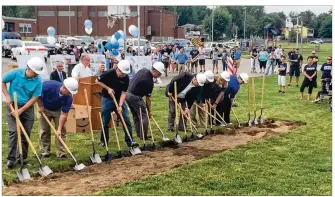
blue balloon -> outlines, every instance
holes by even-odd
[[[55,36],[56,32],[55,28],[53,27],[48,27],[47,31],[48,35],[52,37]]]
[[[108,42],[107,44],[106,42],[105,48],[108,50],[112,50],[112,44]]]
[[[121,38],[121,34],[118,32],[117,31],[114,35],[115,39],[117,40]]]
[[[112,49],[118,49],[119,47],[119,43],[117,42],[112,42],[111,45]]]
[[[100,42],[98,45],[99,50],[100,49],[102,48],[102,44]]]
[[[114,56],[118,56],[119,53],[118,50],[114,49],[112,51],[112,55]]]
[[[87,19],[86,21],[85,19],[84,25],[87,29],[88,28],[92,27],[92,22],[91,21]]]
[[[139,32],[138,28],[136,27],[132,27],[134,28],[131,28],[130,34],[134,37],[137,37]]]

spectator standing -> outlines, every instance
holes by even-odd
[[[199,58],[200,72],[205,72],[205,51],[204,46],[205,45],[201,44],[198,50],[199,50]]]
[[[256,48],[254,47],[251,52],[251,71],[249,72],[254,73],[256,73],[256,62],[258,58],[258,53]]]
[[[300,49],[296,48],[295,53],[291,53],[290,59],[291,62],[290,69],[289,73],[290,77],[288,86],[292,85],[291,84],[292,78],[294,74],[296,77],[296,84],[297,88],[299,86],[299,82],[300,72],[302,64],[303,59],[302,55],[299,54],[299,50]]]
[[[260,73],[265,73],[265,70],[267,62],[268,54],[263,47],[259,53],[258,58],[260,66]]]
[[[282,56],[280,66],[279,64],[278,72],[279,70],[278,79],[278,83],[279,89],[278,93],[285,93],[285,89],[286,75],[287,65],[286,61],[286,57],[284,56]]]
[[[198,61],[198,59],[200,55],[198,48],[198,46],[196,46],[191,50],[190,54],[191,62],[191,72],[189,72],[193,74],[197,73]]]
[[[274,52],[274,51],[273,49],[269,55],[268,54],[268,58],[267,65],[265,71],[265,75],[273,75],[275,66],[276,66],[276,60]]]
[[[213,74],[215,71],[215,67],[216,69],[216,74],[218,74],[218,54],[219,56],[218,48],[215,48],[213,52],[212,60],[213,62]]]
[[[304,71],[303,74],[305,77],[303,82],[300,88],[300,91],[301,95],[300,100],[304,99],[303,98],[304,90],[307,86],[308,88],[308,99],[306,100],[310,100],[311,95],[314,87],[315,87],[316,79],[316,68],[313,64],[313,57],[311,56],[309,56],[307,60],[308,62],[308,64],[304,67]]]

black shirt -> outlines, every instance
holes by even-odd
[[[312,76],[314,73],[315,71],[316,73],[316,68],[313,64],[311,65],[306,65],[304,68],[304,70],[308,76]],[[316,77],[315,75],[314,78]]]
[[[122,92],[126,92],[129,84],[129,77],[128,75],[122,78],[118,77],[115,69],[112,69],[105,72],[99,77],[98,76],[98,81],[103,83],[108,87],[113,89],[114,90],[116,99],[119,100]],[[102,91],[102,96],[106,98],[112,99],[107,90],[103,88]]]
[[[302,55],[294,53],[292,53],[290,57],[291,60],[298,60],[298,62],[292,62],[291,65],[297,67],[301,66],[300,65],[300,63],[303,59]]]
[[[258,54],[257,49],[253,49],[252,52],[252,57],[256,58]]]
[[[313,59],[313,64],[315,64],[317,67],[318,59],[319,59],[318,56],[311,56]],[[317,58],[317,62],[316,60]],[[316,62],[314,62],[314,61],[315,61]]]
[[[60,48],[57,50],[57,54],[66,55],[68,54],[68,49],[66,48]]]
[[[285,68],[285,70],[280,70],[279,73],[280,76],[286,76],[287,64],[288,63],[281,63],[280,66],[280,68]]]
[[[71,55],[75,55],[75,51],[74,53],[73,49],[69,48],[67,51],[68,54]]]
[[[167,50],[169,49],[162,49],[160,52],[162,56],[162,60],[164,61],[168,61],[168,58],[164,56],[163,58],[164,53],[165,55],[169,55],[171,53]]]
[[[330,64],[324,63],[321,68],[322,73],[322,77],[320,78],[331,78],[332,64]]]
[[[128,93],[129,92],[137,96],[143,97],[144,96],[150,97],[152,93],[154,85],[152,73],[147,68],[143,68],[137,72],[132,80],[128,89]]]
[[[190,51],[190,54],[192,59],[196,57],[198,54],[199,56],[199,51],[196,49],[194,49]]]

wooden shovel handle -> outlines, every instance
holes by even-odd
[[[139,117],[140,115],[139,119],[140,117],[141,131],[144,145],[145,143],[144,128],[143,124],[142,113],[141,106],[139,109],[140,112]]]
[[[99,117],[101,125],[101,128],[103,132],[103,136],[105,144],[105,147],[108,152],[107,140],[106,139],[105,132],[102,119],[101,112],[99,112]]]
[[[248,83],[248,113],[250,114],[251,109],[250,102],[250,83]]]
[[[261,108],[263,108],[264,101],[264,97],[265,83],[265,75],[263,76],[262,89],[262,97],[261,104]]]
[[[254,78],[252,78],[252,86],[253,100],[253,106],[255,112],[256,110],[256,98],[255,87]]]
[[[91,136],[93,142],[94,142],[94,138],[92,126],[91,117],[91,112],[90,114],[88,99],[87,92],[86,88],[84,89],[85,101],[87,109],[88,116],[90,128]]]
[[[175,127],[177,131],[177,129],[178,117],[177,119],[178,115],[178,112],[177,107],[178,109],[177,104],[177,82],[174,82],[174,91],[175,95],[174,99],[175,103]]]
[[[15,91],[14,93],[14,103],[15,111],[14,109],[16,122],[16,127],[18,139],[17,140],[19,151],[19,152],[22,158],[22,146],[21,135],[19,123],[20,121],[18,113],[17,95]],[[12,107],[11,104],[10,106]]]
[[[154,139],[152,130],[151,125],[150,117],[149,116],[148,110],[146,107],[146,114],[148,119],[148,123],[151,135],[151,137],[154,144]]]
[[[115,112],[111,113],[112,121],[112,123],[114,130],[116,138],[119,151],[121,150],[119,142],[119,140],[116,128],[113,117],[113,113]]]

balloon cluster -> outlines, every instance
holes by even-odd
[[[111,51],[112,55],[114,56],[118,56],[119,54],[119,49],[121,46],[124,50],[124,43],[126,39],[126,34],[121,30],[119,30],[113,34],[112,37],[108,38],[108,42],[105,46],[106,49]]]
[[[84,24],[85,28],[85,32],[89,35],[91,34],[93,30],[92,26],[92,22],[91,21],[87,19],[88,20],[85,20]]]
[[[47,38],[47,42],[50,44],[54,44],[56,43],[56,39],[55,36],[56,32],[55,28],[50,26],[49,28],[48,26],[47,32],[48,36]]]

